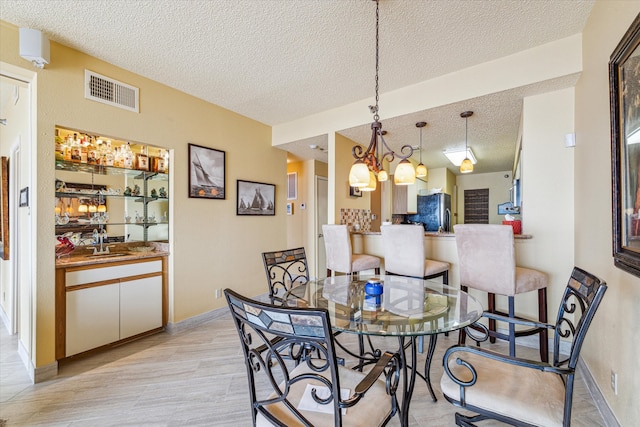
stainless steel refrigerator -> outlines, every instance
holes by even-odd
[[[439,231],[447,232],[451,231],[452,218],[451,217],[451,195],[444,193],[422,196],[417,196],[417,214],[407,215],[407,220],[410,222],[423,224],[425,231]]]

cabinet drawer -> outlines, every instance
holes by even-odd
[[[66,276],[66,287],[71,286],[88,283],[118,279],[125,277],[154,273],[162,271],[162,260],[153,260],[155,261],[141,262],[112,266],[87,269],[72,271],[67,271]]]

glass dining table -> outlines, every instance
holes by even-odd
[[[408,411],[417,375],[425,380],[433,401],[437,401],[430,380],[430,367],[439,334],[450,332],[466,327],[479,319],[483,311],[481,304],[469,294],[458,289],[427,280],[393,275],[352,277],[346,275],[314,280],[291,289],[285,297],[286,304],[328,309],[333,331],[358,334],[359,348],[358,354],[341,347],[359,359],[359,365],[355,368],[361,368],[368,363],[372,363],[384,351],[376,349],[369,338],[373,336],[396,337],[402,366],[402,398],[400,404],[400,415],[401,425],[408,425]],[[425,363],[424,375],[417,371],[417,345],[419,337],[429,336],[429,342]],[[365,341],[370,345],[365,349]]]

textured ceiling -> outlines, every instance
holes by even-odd
[[[369,0],[97,0],[76,1],[0,0],[0,19],[19,26],[40,29],[52,40],[267,124],[276,125],[371,97],[374,89],[375,53],[374,49],[375,5]],[[380,108],[384,109],[384,93],[454,71],[488,61],[581,32],[594,1],[536,0],[446,0],[382,0],[380,6]],[[424,140],[437,144],[436,135],[456,135],[455,141],[463,138],[464,124],[458,113],[475,108],[476,114],[469,122],[470,143],[478,153],[483,150],[472,141],[473,132],[490,135],[497,145],[514,147],[520,118],[521,92],[497,95],[495,99],[478,99],[471,105],[455,106],[454,111],[422,112],[402,123],[384,122],[384,128],[390,130],[389,140],[403,128],[417,144],[419,136],[414,121],[425,120],[433,125],[424,129]],[[319,149],[307,155],[309,140],[291,145],[292,152],[304,158],[323,157]],[[367,143],[370,136],[355,128],[342,133],[360,142]],[[423,113],[446,120],[450,128],[439,130],[435,119],[417,116]],[[491,158],[513,157],[513,152]],[[505,110],[512,113],[499,121]],[[493,132],[483,126],[494,126]],[[529,88],[532,93],[541,89]]]

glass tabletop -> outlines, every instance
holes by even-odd
[[[465,327],[479,319],[483,311],[481,304],[465,292],[432,281],[393,275],[375,276],[361,276],[356,279],[347,275],[309,281],[289,291],[286,304],[290,306],[325,308],[329,311],[332,325],[335,330],[371,335],[392,336],[414,336],[444,333]],[[382,293],[378,299],[366,292],[368,282],[375,283],[378,280],[382,286]]]

